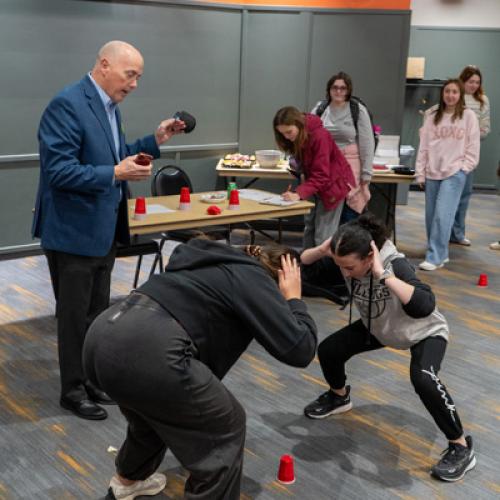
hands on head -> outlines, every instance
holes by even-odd
[[[381,276],[384,271],[384,268],[382,260],[378,249],[374,241],[372,240],[370,244],[370,245],[372,249],[372,272],[373,276],[377,279]]]
[[[282,268],[278,272],[278,284],[282,294],[286,300],[295,299],[301,299],[301,280],[300,267],[295,258],[291,258],[290,254],[280,256]]]

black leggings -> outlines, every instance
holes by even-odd
[[[443,337],[428,337],[411,347],[410,379],[416,392],[438,426],[449,440],[455,440],[461,437],[463,433],[461,422],[452,399],[438,377],[438,374],[447,344]],[[324,376],[332,389],[342,389],[346,383],[345,364],[353,355],[385,347],[373,335],[369,334],[363,322],[359,320],[330,335],[320,344],[318,350],[318,356]]]

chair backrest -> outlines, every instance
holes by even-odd
[[[193,191],[191,182],[186,172],[179,167],[172,165],[168,165],[159,169],[153,177],[151,187],[151,192],[153,196],[163,196],[179,194],[182,187],[188,187],[191,193]]]

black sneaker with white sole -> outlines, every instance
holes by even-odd
[[[460,480],[464,477],[465,473],[474,468],[476,464],[476,460],[474,452],[472,439],[471,435],[466,437],[467,447],[461,445],[456,443],[449,443],[449,447],[443,452],[443,455],[439,462],[431,468],[431,474],[435,477],[442,480],[451,482]]]
[[[346,386],[346,396],[340,396],[330,390],[324,393],[311,403],[304,408],[304,414],[308,417],[314,419],[320,419],[325,418],[331,415],[343,413],[351,410],[352,406],[350,399],[350,386]]]

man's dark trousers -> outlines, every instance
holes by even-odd
[[[97,315],[109,307],[111,276],[116,252],[114,244],[109,253],[103,257],[92,257],[82,256],[51,250],[45,250],[56,301],[56,306],[58,345],[61,385],[61,396],[76,401],[88,398],[84,385],[85,379],[82,364],[82,350],[86,332],[88,328]]]

